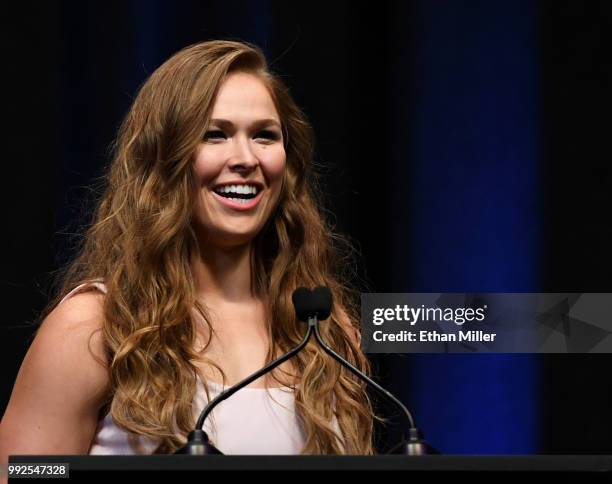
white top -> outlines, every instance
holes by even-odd
[[[207,418],[204,428],[214,445],[225,454],[299,454],[305,442],[305,436],[296,414],[293,390],[287,387],[273,388],[256,388],[246,387],[219,404]],[[129,445],[127,432],[117,426],[109,414],[99,422],[89,454],[107,455],[143,453]],[[198,416],[207,401],[203,383],[198,376],[196,394],[193,406],[194,416]],[[65,296],[60,303],[88,286],[93,286],[105,294],[107,289],[102,282],[92,282],[79,285]],[[158,443],[146,437],[138,436],[144,453],[151,454],[155,449]],[[213,399],[222,389],[222,384],[208,382],[209,393]]]

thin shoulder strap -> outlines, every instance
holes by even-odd
[[[58,305],[62,303],[69,298],[74,295],[83,292],[85,292],[94,288],[100,291],[105,294],[107,293],[107,289],[104,283],[100,280],[96,280],[94,281],[86,282],[79,285],[73,289],[67,294],[64,296]]]

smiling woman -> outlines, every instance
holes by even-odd
[[[104,191],[79,254],[64,272],[59,291],[42,316],[43,322],[21,368],[0,429],[2,458],[8,454],[169,453],[183,445],[203,405],[226,385],[236,383],[298,344],[306,330],[296,318],[290,301],[293,290],[300,286],[327,285],[334,293],[333,313],[322,329],[322,336],[347,360],[367,373],[369,364],[360,348],[355,293],[340,276],[344,260],[336,245],[340,239],[323,220],[312,186],[312,129],[280,80],[268,71],[263,53],[255,47],[241,42],[213,41],[186,47],[158,68],[144,84],[120,128]],[[227,454],[347,453],[372,454],[373,413],[363,385],[313,343],[266,378],[262,378],[217,407],[206,427],[215,446]]]

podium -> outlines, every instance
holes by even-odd
[[[245,456],[216,455],[200,456],[178,455],[112,456],[41,455],[37,456],[10,456],[8,465],[59,464],[68,464],[69,482],[113,481],[117,477],[155,476],[165,480],[169,478],[182,482],[187,475],[201,479],[211,474],[263,471],[304,472],[351,471],[361,473],[365,471],[392,471],[410,474],[417,474],[455,471],[491,477],[491,473],[521,472],[556,473],[590,473],[599,474],[612,473],[612,455],[537,455],[515,456],[474,456],[452,455],[412,456],[386,455],[364,456]],[[9,482],[24,482],[23,478],[9,480]],[[41,477],[36,476],[36,482],[40,482]],[[53,480],[58,484],[57,475]]]

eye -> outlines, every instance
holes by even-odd
[[[226,136],[224,132],[220,130],[209,130],[205,133],[204,138],[205,141],[213,139],[226,139]]]
[[[280,139],[280,134],[274,131],[270,130],[262,130],[256,134],[255,138],[262,138],[275,141]]]

